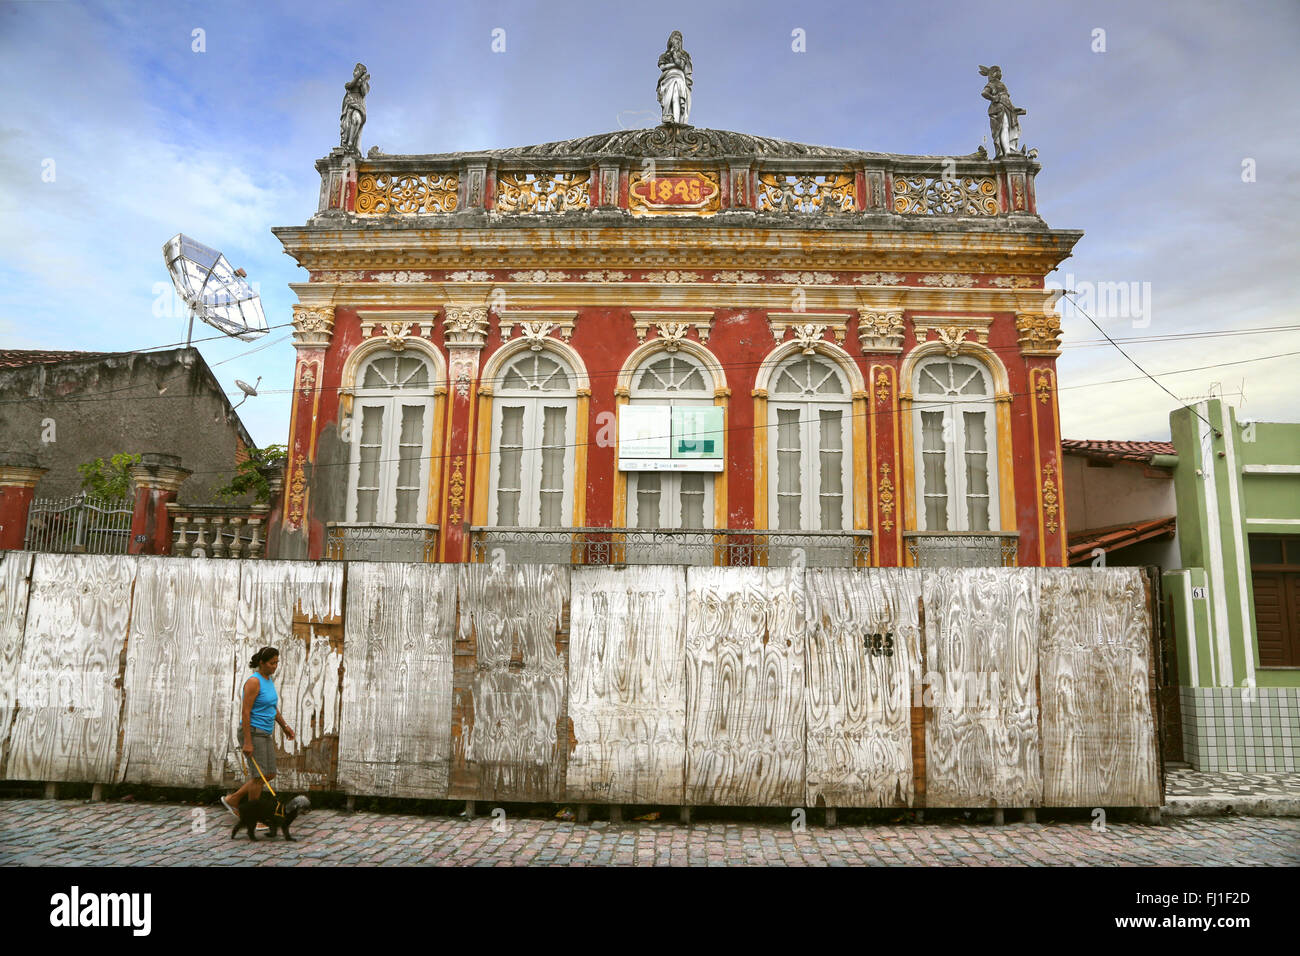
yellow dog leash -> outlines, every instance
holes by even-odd
[[[276,808],[273,814],[277,817],[284,817],[285,815],[282,804],[273,788],[265,777],[254,757],[249,754],[249,760],[251,760],[259,775],[263,783],[276,800]],[[244,755],[242,750],[240,750],[241,762]]]

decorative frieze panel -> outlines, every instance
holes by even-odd
[[[804,354],[812,354],[815,350],[815,344],[823,339],[828,330],[832,333],[837,343],[843,345],[847,335],[847,320],[842,314],[830,314],[799,312],[797,313],[769,313],[769,323],[775,340],[779,343],[785,340],[787,331],[793,330],[793,341],[797,342]]]
[[[695,329],[701,343],[707,343],[713,318],[713,312],[649,312],[633,311],[632,315],[635,321],[634,328],[638,342],[644,342],[650,329],[654,327],[657,337],[667,340],[666,347],[667,351],[676,351],[691,329]]]
[[[895,177],[893,181],[894,212],[907,215],[956,216],[970,217],[979,216],[996,216],[999,212],[996,181],[990,177],[936,177],[918,175]]]
[[[848,172],[821,174],[792,174],[760,173],[758,177],[758,210],[762,212],[820,214],[855,212],[858,207],[854,174]]]
[[[425,175],[414,174],[364,173],[358,179],[357,214],[362,215],[453,213],[458,207],[459,177],[454,173],[432,173]]]
[[[330,343],[335,319],[334,308],[330,306],[293,305],[293,320],[292,318],[294,342],[296,347],[311,348],[326,348]]]
[[[522,338],[528,341],[531,350],[540,351],[543,347],[543,341],[553,333],[557,333],[566,342],[570,341],[573,334],[577,315],[576,311],[534,311],[526,312],[513,310],[499,316],[498,322],[502,342],[509,341],[517,325],[520,329]]]
[[[863,352],[892,352],[897,353],[902,351],[904,334],[903,312],[899,310],[885,310],[859,309],[858,337]]]
[[[528,214],[557,213],[590,208],[590,172],[561,173],[503,172],[498,175],[495,209],[502,214]]]

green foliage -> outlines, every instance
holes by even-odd
[[[263,471],[282,464],[287,460],[287,446],[280,444],[273,444],[262,448],[251,447],[247,449],[247,458],[238,464],[235,475],[229,483],[214,492],[214,498],[231,501],[252,492],[258,504],[268,503],[270,498],[270,488]]]
[[[102,457],[80,465],[78,469],[82,477],[82,487],[85,492],[102,497],[117,499],[127,497],[130,492],[130,468],[140,463],[142,457],[138,454],[119,453],[114,455],[107,462]]]

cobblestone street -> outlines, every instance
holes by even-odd
[[[1088,822],[988,825],[944,822],[915,825],[843,826],[829,830],[811,823],[803,834],[779,823],[705,822],[686,827],[673,822],[611,824],[601,821],[586,824],[536,819],[502,820],[316,810],[299,819],[291,829],[297,841],[229,839],[233,819],[222,810],[181,804],[88,803],[77,800],[12,799],[0,801],[0,865],[298,865],[609,865],[1079,865],[1300,865],[1300,818],[1179,818],[1158,826],[1113,822],[1105,833],[1092,829]]]

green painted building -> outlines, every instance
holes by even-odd
[[[1181,567],[1163,576],[1167,612],[1174,628],[1185,757],[1197,770],[1300,771],[1300,424],[1240,421],[1232,408],[1215,399],[1170,414],[1175,456],[1153,464],[1173,467]]]

